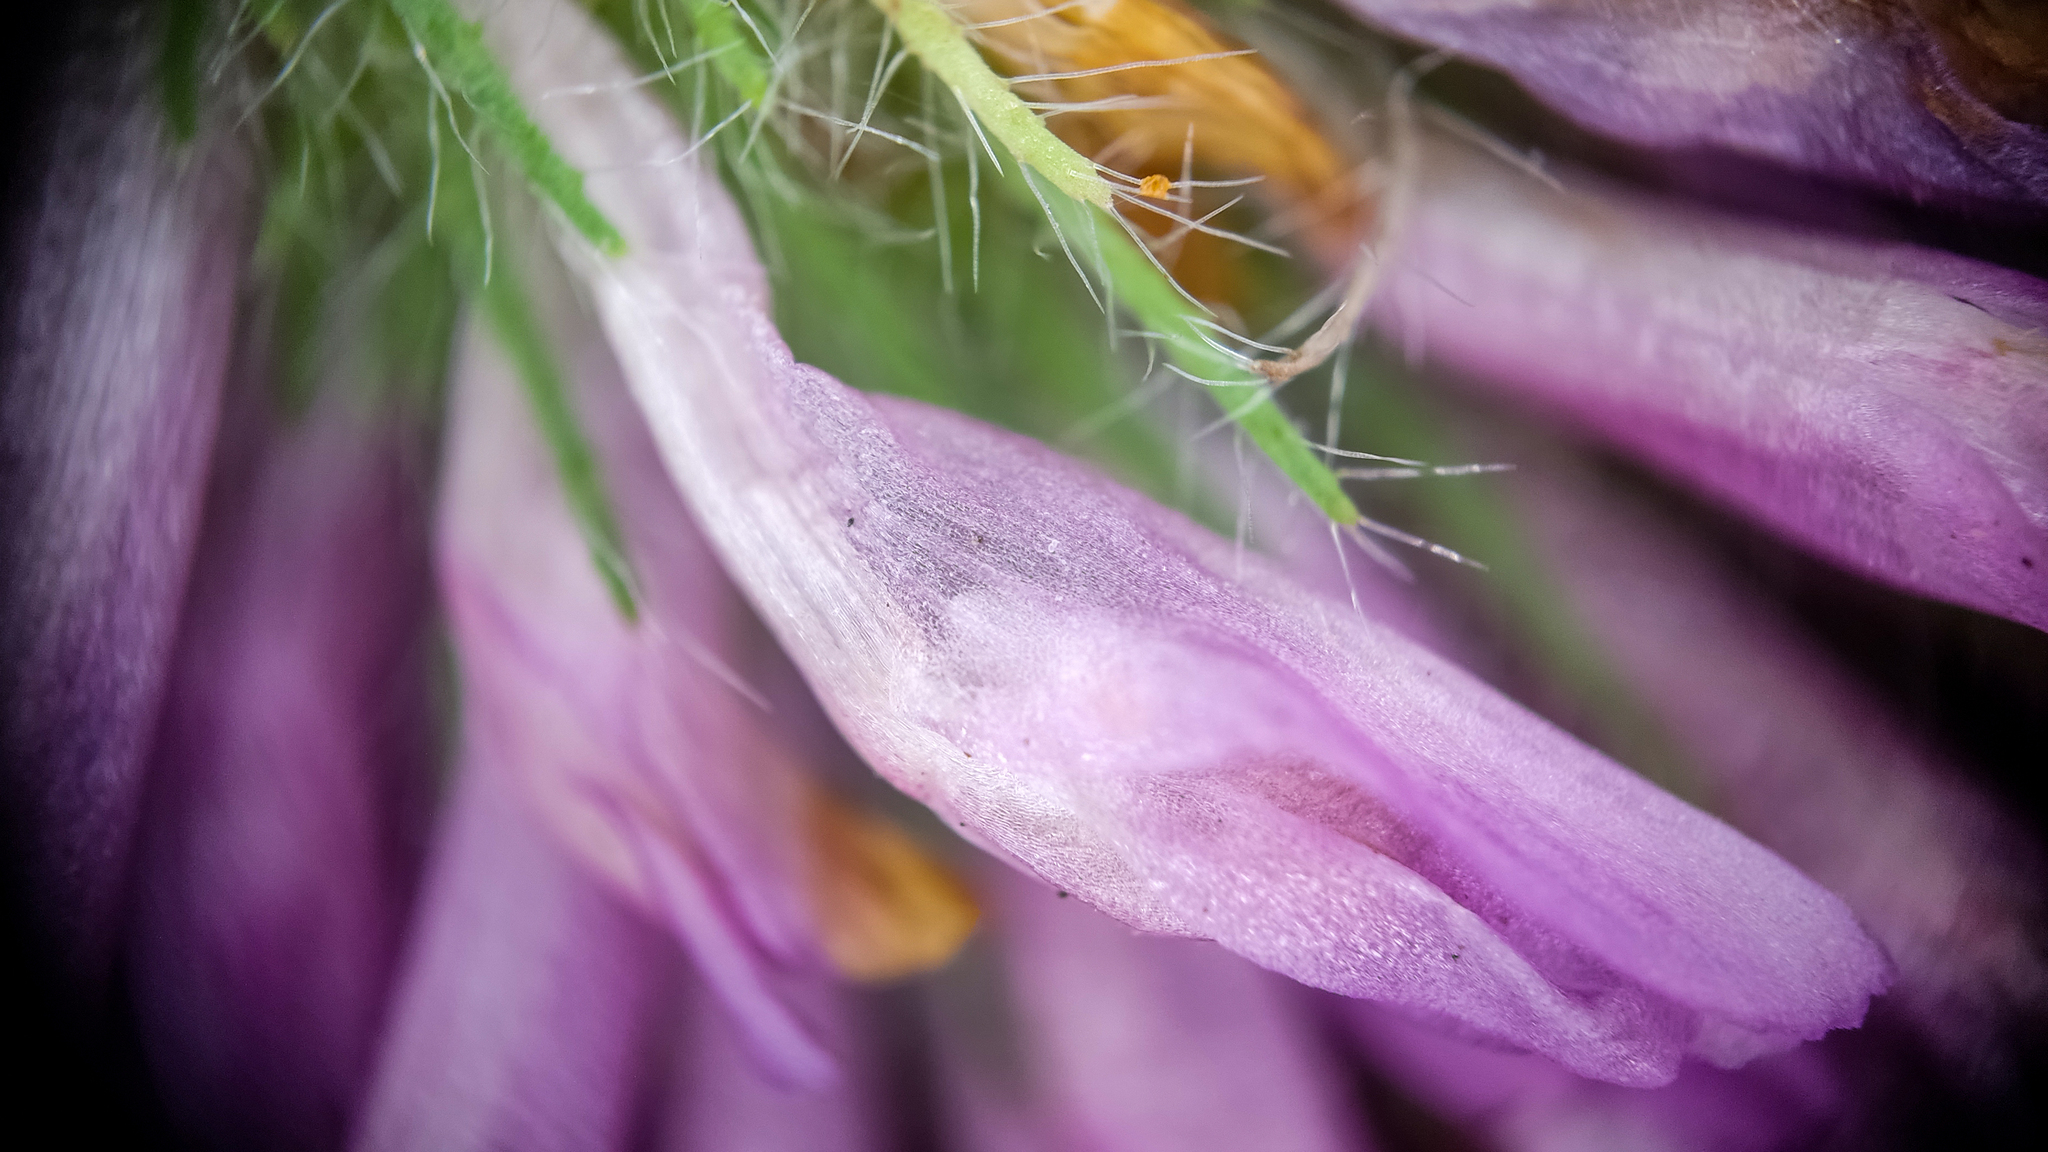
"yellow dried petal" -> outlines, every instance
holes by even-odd
[[[1229,178],[1264,177],[1256,192],[1271,210],[1299,223],[1315,251],[1348,252],[1355,246],[1370,207],[1351,175],[1351,165],[1318,127],[1305,106],[1259,57],[1244,50],[1179,0],[1090,0],[1076,5],[1047,0],[965,0],[950,7],[957,18],[977,27],[976,37],[1000,70],[1012,76],[1046,77],[1019,84],[1019,90],[1035,101],[1095,106],[1062,110],[1046,121],[1053,131],[1082,154],[1123,172],[1179,172],[1191,141],[1194,164],[1207,175]],[[1138,191],[1153,197],[1149,176]]]
[[[811,892],[820,943],[832,964],[849,979],[874,982],[893,980],[937,968],[947,962],[965,942],[979,918],[979,910],[967,888],[943,865],[926,854],[903,830],[885,818],[857,809],[819,790],[809,805],[808,828],[812,857]]]

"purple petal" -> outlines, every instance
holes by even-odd
[[[56,111],[45,124],[40,180],[26,195],[26,214],[9,223],[5,314],[0,323],[0,562],[0,758],[8,774],[6,804],[43,930],[80,989],[96,989],[109,961],[144,773],[197,528],[253,205],[247,160],[223,133],[177,148],[155,104],[157,44],[143,21],[93,22],[91,36],[58,72]]]
[[[1397,260],[1402,271],[1377,307],[1381,324],[1434,361],[1559,413],[1858,574],[1916,592],[2048,628],[2048,341],[2048,284],[1928,250],[1812,238],[1581,185],[1558,192],[1458,146],[1427,150],[1418,197]]]
[[[1368,1147],[1334,1057],[1302,1009],[1299,990],[1207,943],[1137,934],[1077,901],[991,868],[982,888],[993,891],[994,965],[1012,1035],[993,1035],[987,1022],[965,1017],[964,1003],[938,999],[936,1020],[951,1121],[964,1135],[1005,1128],[1030,1135],[1029,1146],[1050,1149],[1083,1148],[1104,1152],[1271,1148],[1315,1152]],[[995,1042],[1015,1047],[1008,1061],[989,1058]]]
[[[548,129],[591,174],[590,193],[627,236],[629,255],[611,262],[575,251],[665,460],[711,540],[855,746],[892,782],[1044,877],[1142,928],[1213,938],[1262,964],[1324,988],[1429,1007],[1539,1049],[1591,1074],[1637,1083],[1667,1080],[1684,1051],[1731,1062],[1856,1022],[1887,965],[1836,899],[1754,844],[1635,778],[1396,634],[1298,588],[1253,557],[1238,564],[1228,544],[1037,444],[910,402],[870,400],[791,360],[767,317],[765,287],[740,221],[659,106],[619,84],[631,71],[569,5],[505,11],[498,29],[520,85],[534,95],[594,83],[603,96],[535,101]]]
[[[352,1144],[365,1152],[489,1149],[511,1152],[609,1152],[629,1146],[640,1098],[649,1014],[674,953],[662,935],[559,849],[496,767],[473,752],[467,759],[439,839],[364,1110],[358,1119]]]
[[[1498,66],[1551,106],[1597,130],[1654,147],[1721,147],[1822,174],[1861,182],[1913,198],[2048,205],[2048,132],[2041,123],[2041,49],[2026,46],[2048,31],[2018,3],[2007,8],[2014,27],[2001,31],[1983,5],[1951,20],[1936,19],[1930,10],[1965,8],[1897,0],[1821,0],[1793,5],[1777,0],[1422,0],[1343,0],[1362,19]]]
[[[338,1148],[362,1090],[417,865],[417,828],[431,774],[426,621],[431,587],[426,551],[425,446],[416,432],[369,424],[349,396],[328,398],[295,428],[263,428],[242,468],[225,465],[214,491],[153,763],[140,843],[131,957],[138,1015],[167,1104],[209,1145]]]
[[[1587,1081],[1540,1057],[1505,1051],[1456,1036],[1375,1005],[1355,1002],[1336,1008],[1373,1066],[1406,1096],[1480,1138],[1484,1147],[1510,1152],[1640,1152],[1667,1149],[1694,1152],[1771,1152],[1791,1148],[1868,1146],[1843,1142],[1854,1101],[1842,1074],[1815,1047],[1779,1054],[1734,1072],[1690,1065],[1672,1085],[1645,1091]]]
[[[1925,742],[1903,728],[1831,658],[1706,550],[1692,543],[1632,496],[1554,451],[1546,455],[1528,438],[1488,435],[1478,449],[1523,465],[1504,491],[1570,601],[1563,609],[1590,631],[1678,742],[1705,786],[1712,809],[1843,897],[1901,968],[1890,998],[1947,1051],[1970,1062],[1996,1058],[2006,1036],[2048,1008],[2048,962],[2037,945],[2044,928],[2040,858],[2028,837]]]
[[[705,1152],[758,1152],[786,1149],[808,1152],[859,1152],[897,1147],[888,1137],[883,1105],[888,1087],[888,1054],[859,1034],[862,1021],[854,996],[821,980],[802,989],[807,1018],[819,1021],[835,1052],[847,1053],[845,1078],[825,1089],[794,1088],[765,1074],[751,1052],[752,1044],[735,1030],[712,991],[692,974],[680,973],[670,995],[676,1020],[669,1034],[677,1037],[657,1121],[656,1147]]]

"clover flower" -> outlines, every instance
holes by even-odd
[[[2048,289],[2026,275],[1943,253],[1741,217],[1522,157],[1417,89],[1437,62],[1286,8],[1204,14],[1166,0],[748,3],[286,0],[267,9],[113,8],[80,19],[8,265],[6,765],[23,923],[72,1027],[133,1031],[179,1140],[242,1147],[1362,1148],[1475,1137],[1506,1148],[1876,1145],[1922,1100],[1896,1089],[1922,1061],[1980,1092],[2008,1085],[2047,1000],[2036,843],[1934,736],[1896,714],[1701,531],[1783,540],[1870,584],[1963,606],[2020,658],[2039,654],[2048,535]],[[2038,192],[2023,15],[1933,7],[1939,52],[1857,8],[1815,8],[1767,60],[1688,49],[1701,26],[1769,31],[1739,3],[1693,14],[1354,2],[1372,20],[1503,66],[1568,115],[1638,142],[1724,145],[1878,189],[2021,217]],[[1713,107],[1645,94],[1676,76]]]

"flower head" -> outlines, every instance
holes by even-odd
[[[162,37],[167,120],[124,79],[124,131],[59,154],[50,186],[99,164],[171,207],[105,249],[59,196],[36,202],[0,427],[27,465],[11,488],[7,634],[9,794],[42,917],[90,988],[117,940],[152,1079],[189,1140],[264,1147],[1363,1147],[1412,1120],[1397,1098],[1501,1146],[1787,1146],[1880,1133],[1915,1100],[1879,1094],[1915,1059],[1955,1076],[1997,1077],[2045,1002],[2037,857],[2025,828],[1701,537],[1778,538],[1844,568],[1829,579],[1964,604],[2022,656],[2043,637],[2042,285],[1961,256],[1793,229],[1523,160],[1424,87],[1434,60],[1282,9],[1203,14],[1174,0],[829,0],[514,0],[465,12],[447,0],[285,0],[262,12],[181,8]],[[1692,42],[1655,3],[1593,21],[1573,6],[1359,4],[1409,32],[1540,53]],[[1900,139],[1772,152],[1782,162],[2020,212],[2031,194],[2023,148],[1927,153],[1927,123],[1899,115]],[[1758,62],[1691,53],[1685,82],[1764,84],[1711,139],[1748,149],[1771,116],[1828,135],[1890,106],[1846,107]],[[2012,19],[1941,11],[1942,57],[2022,147],[2029,57],[2000,49]],[[221,150],[268,165],[262,228],[177,159]],[[1890,94],[1934,74],[1807,44],[1813,60]],[[1611,130],[1653,67],[1564,109]],[[95,427],[116,452],[97,469],[75,453]],[[175,430],[163,460],[138,413]],[[1658,128],[1692,140],[1682,102]]]

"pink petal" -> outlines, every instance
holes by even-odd
[[[1860,1128],[1859,1101],[1842,1068],[1832,1065],[1819,1045],[1773,1056],[1732,1071],[1690,1065],[1673,1084],[1648,1091],[1586,1081],[1539,1057],[1474,1042],[1376,1005],[1354,1002],[1336,1009],[1373,1066],[1406,1096],[1498,1152],[1678,1152],[1772,1152],[1792,1148],[1870,1146],[1851,1137],[1875,1135]]]
[[[519,1152],[608,1152],[629,1146],[640,1092],[650,1010],[674,955],[667,940],[556,846],[499,772],[473,754],[467,758],[435,851],[366,1105],[356,1122],[353,1146],[365,1152],[491,1148]]]
[[[847,990],[820,980],[802,990],[807,1019],[819,1021],[834,1051],[845,1054],[845,1076],[834,1085],[818,1089],[794,1087],[764,1073],[747,1037],[740,1035],[715,994],[695,974],[679,971],[668,994],[673,1023],[663,1031],[674,1039],[658,1108],[655,1147],[705,1152],[763,1152],[786,1149],[808,1152],[877,1152],[899,1146],[890,1137],[886,1104],[893,1077],[916,1076],[923,1072],[891,1066],[892,1054],[868,1034],[859,1001]]]
[[[1247,559],[1240,582],[1228,544],[1041,446],[920,405],[867,399],[792,360],[767,319],[765,287],[738,218],[658,105],[615,84],[632,73],[569,5],[505,11],[497,29],[520,86],[534,95],[599,81],[603,97],[534,101],[549,130],[591,174],[590,191],[630,244],[618,261],[574,251],[666,462],[715,546],[856,747],[895,784],[1059,886],[1142,928],[1215,938],[1260,963],[1325,988],[1430,1007],[1550,1053],[1589,1073],[1640,1084],[1669,1079],[1683,1051],[1731,1062],[1856,1022],[1887,965],[1836,899],[1748,840],[1638,780],[1425,651]]]
[[[2027,277],[1929,251],[1810,237],[1638,198],[1576,180],[1562,193],[1459,147],[1428,149],[1415,209],[1398,253],[1399,275],[1378,307],[1381,325],[1432,361],[1561,414],[1859,575],[2045,628],[2048,624],[2048,339],[2048,286]]]

